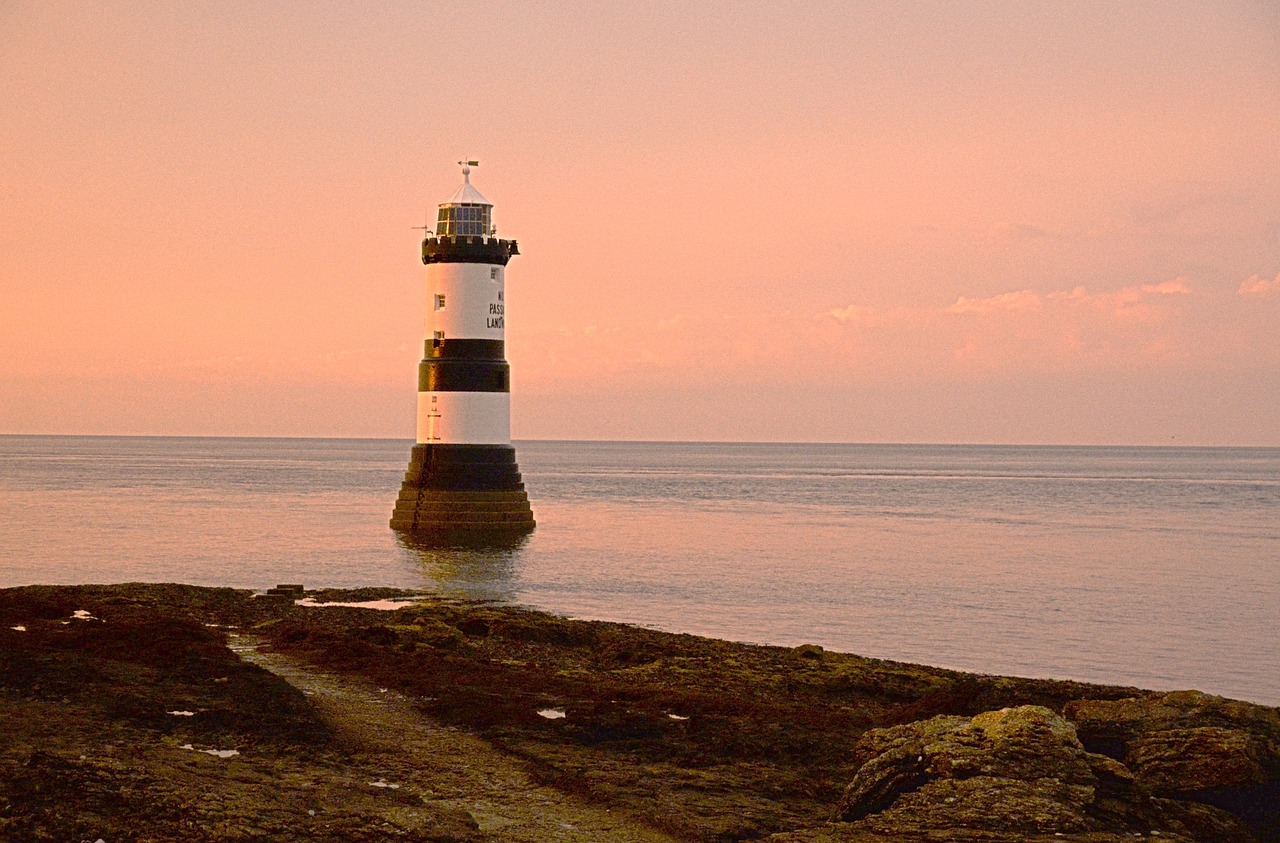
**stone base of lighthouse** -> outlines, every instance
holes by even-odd
[[[506,445],[464,445],[416,444],[389,524],[393,530],[416,535],[474,537],[519,535],[533,531],[535,523],[513,447]]]

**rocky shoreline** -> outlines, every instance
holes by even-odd
[[[1280,710],[1201,694],[976,675],[826,651],[746,645],[609,623],[574,621],[515,607],[451,600],[388,589],[324,590],[301,595],[173,585],[126,584],[109,586],[34,586],[0,591],[0,839],[17,841],[496,840],[883,841],[1280,841]],[[411,598],[386,608],[332,605]]]

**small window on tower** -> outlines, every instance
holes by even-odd
[[[491,267],[491,280],[498,280],[498,269],[495,267]]]
[[[440,310],[445,308],[445,294],[435,294],[434,299],[434,310]]]
[[[445,338],[445,331],[434,331],[433,344],[437,348],[442,346]]]

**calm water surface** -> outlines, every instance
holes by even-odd
[[[0,436],[0,584],[169,581],[259,588],[290,580],[314,586],[396,585],[515,602],[575,616],[624,621],[739,640],[793,645],[808,642],[857,653],[979,671],[1200,690],[1280,705],[1280,449],[1123,448],[536,442],[516,444],[540,527],[521,548],[501,552],[422,550],[403,546],[386,525],[411,444],[404,441]]]

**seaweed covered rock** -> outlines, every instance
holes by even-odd
[[[865,733],[854,752],[858,770],[840,802],[832,824],[778,837],[790,841],[844,840],[849,841],[936,839],[1002,841],[1045,839],[1087,841],[1115,840],[1152,835],[1153,839],[1244,843],[1255,838],[1237,818],[1210,805],[1155,799],[1122,762],[1085,749],[1072,723],[1046,707],[1026,705],[982,713],[972,718],[944,716]]]
[[[1192,691],[1183,691],[1114,700],[1076,700],[1065,705],[1064,714],[1075,723],[1084,745],[1124,762],[1141,785],[1177,810],[1176,802],[1192,802],[1223,809],[1245,820],[1259,840],[1280,841],[1280,710]]]
[[[1113,756],[1129,741],[1156,733],[1188,728],[1215,727],[1236,730],[1253,735],[1268,747],[1273,767],[1280,770],[1280,709],[1225,698],[1196,691],[1176,691],[1108,700],[1086,698],[1069,701],[1064,708],[1063,715],[1075,725],[1083,743],[1093,751],[1100,751]]]
[[[916,723],[868,732],[858,746],[862,763],[840,802],[836,819],[850,821],[881,813],[883,821],[921,828],[963,827],[1043,832],[1082,830],[1094,825],[1086,815],[1097,794],[1099,763],[1093,763],[1068,722],[1048,709],[1037,706],[1023,706],[980,714],[973,718],[942,716]]]
[[[1153,791],[1175,794],[1222,788],[1265,784],[1266,778],[1263,768],[1267,753],[1259,740],[1242,731],[1217,727],[1199,727],[1158,732],[1129,741],[1124,763]]]

